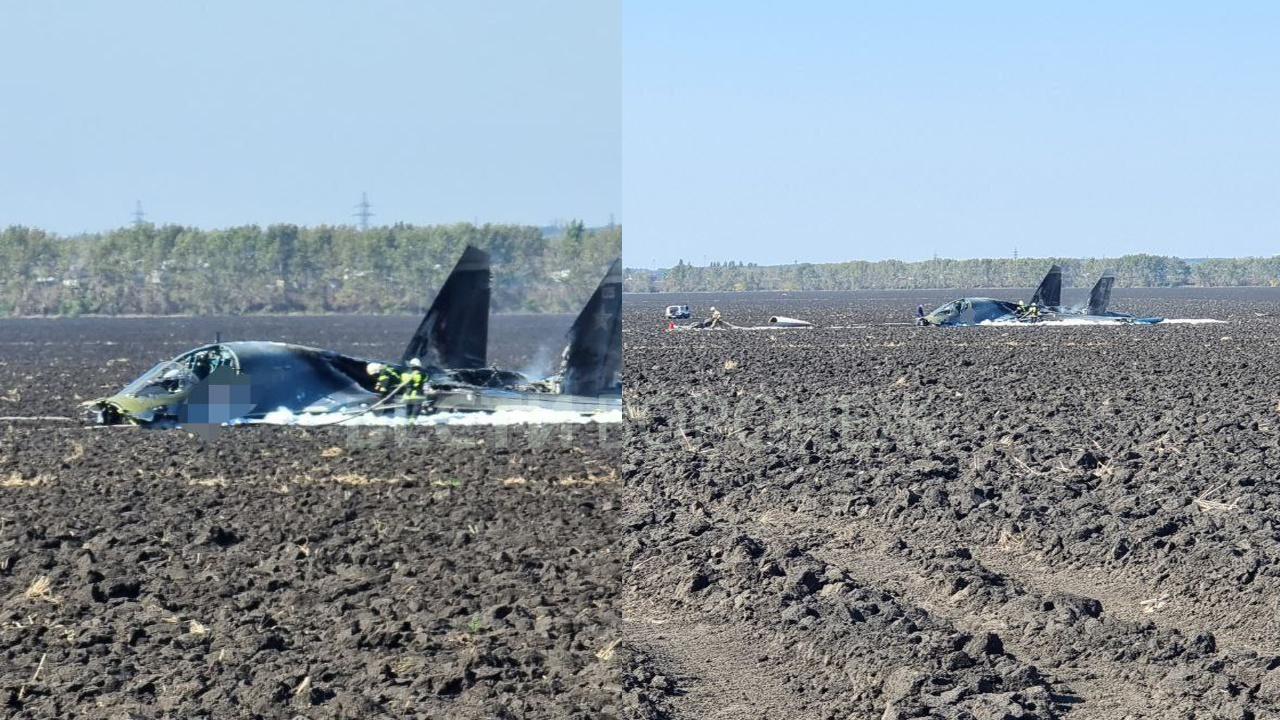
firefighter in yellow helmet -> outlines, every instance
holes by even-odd
[[[375,391],[384,396],[396,389],[401,384],[401,373],[393,366],[377,362],[371,362],[366,365],[367,372],[371,377],[375,377]]]
[[[400,377],[404,387],[403,401],[405,405],[407,417],[412,421],[418,417],[430,391],[430,387],[419,359],[415,358],[408,361],[408,366]]]

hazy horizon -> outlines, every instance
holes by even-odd
[[[764,264],[942,256],[1085,255],[1144,253],[1197,257],[1266,255],[1277,243],[1280,224],[1280,47],[1274,41],[1280,6],[1253,1],[1218,6],[1195,3],[1050,5],[990,1],[949,5],[909,0],[892,4],[805,3],[796,7],[761,3],[623,4],[623,196],[629,223],[626,256],[631,267],[734,259]]]
[[[967,261],[1000,260],[1038,261],[1051,262],[1057,260],[1086,260],[1090,261],[1116,259],[1127,256],[1144,255],[1174,258],[1191,264],[1211,260],[1238,260],[1254,258],[1269,258],[1280,257],[1280,251],[1265,255],[1248,255],[1191,257],[1153,253],[1126,253],[1110,255],[1049,255],[1041,256],[1033,255],[1013,257],[944,257],[916,259],[908,260],[896,258],[885,258],[873,260],[864,258],[855,258],[815,261],[800,260],[796,262],[776,263],[754,263],[745,261],[739,263],[746,266],[767,267],[784,267],[802,264],[824,265],[863,262],[869,263],[896,262],[908,264],[918,264],[933,261]],[[677,264],[652,267],[628,264],[624,267],[628,270],[669,270]],[[722,265],[728,262],[739,264],[737,260],[727,259],[710,261]],[[685,261],[685,265],[696,267],[710,267],[710,265]]]
[[[355,224],[362,193],[368,193],[374,224],[510,223],[541,226],[576,218],[596,227],[621,218],[620,173],[619,8],[590,0],[557,0],[532,4],[488,0],[459,4],[391,0],[357,5],[329,0],[286,0],[269,4],[235,0],[210,5],[138,0],[110,3],[70,0],[58,3],[6,3],[0,10],[6,34],[0,58],[9,69],[0,79],[7,102],[0,116],[0,226],[26,225],[69,236],[127,226],[140,199],[148,221],[212,228],[251,224]]]

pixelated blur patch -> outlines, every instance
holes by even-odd
[[[181,426],[204,440],[209,440],[219,432],[224,424],[241,417],[253,409],[252,386],[248,375],[237,372],[229,367],[218,367],[193,388],[186,401],[179,409],[178,415]]]

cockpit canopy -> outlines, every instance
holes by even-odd
[[[175,394],[188,390],[198,382],[198,378],[186,367],[174,361],[165,361],[158,364],[126,386],[119,394],[127,397],[148,398]]]
[[[218,367],[227,366],[238,370],[238,360],[231,350],[221,345],[212,345],[192,350],[173,359],[159,363],[125,387],[119,394],[126,397],[151,398],[185,393]]]

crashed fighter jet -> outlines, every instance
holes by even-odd
[[[1087,303],[1070,307],[1061,305],[1061,268],[1057,265],[1053,265],[1034,293],[1029,303],[1018,303],[990,298],[973,297],[955,300],[936,309],[922,318],[921,324],[935,326],[965,326],[994,323],[1063,322],[1094,324],[1154,324],[1163,321],[1158,317],[1142,317],[1107,310],[1116,276],[1113,271],[1107,270],[1092,289]]]
[[[430,389],[422,412],[482,410],[529,407],[589,413],[621,407],[621,267],[617,261],[571,328],[560,374],[541,380],[487,366],[488,315],[491,277],[488,254],[469,246],[441,289],[402,356],[402,365],[415,358],[423,365]],[[152,368],[116,394],[84,403],[97,423],[166,426],[193,424],[234,424],[260,421],[280,409],[294,415],[330,415],[338,422],[368,413],[391,414],[400,406],[375,390],[376,379],[367,372],[371,359],[346,356],[339,352],[276,342],[246,341],[218,343],[196,348]]]

